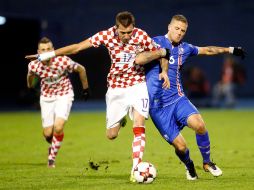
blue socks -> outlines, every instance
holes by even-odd
[[[186,149],[186,151],[184,153],[176,151],[175,152],[178,157],[185,165],[189,170],[189,166],[191,162],[192,164],[192,160],[190,158],[189,153],[189,149]]]
[[[202,135],[198,134],[196,134],[196,138],[197,144],[201,153],[201,154],[203,158],[203,163],[209,163],[210,161],[210,142],[209,138],[208,131],[206,133]]]

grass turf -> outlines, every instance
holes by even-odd
[[[113,141],[107,140],[105,136],[105,112],[95,112],[91,113],[85,112],[72,112],[65,127],[65,136],[63,145],[59,152],[56,162],[56,169],[51,169],[47,168],[47,145],[42,136],[41,121],[39,112],[18,112],[0,113],[0,189],[104,189],[116,190],[126,189],[139,190],[144,189],[148,190],[157,189],[220,190],[231,190],[235,189],[250,190],[254,188],[254,147],[253,143],[254,129],[253,125],[254,117],[254,110],[241,111],[233,110],[201,110],[204,119],[210,134],[212,158],[223,171],[223,176],[215,178],[202,170],[202,158],[196,145],[194,132],[186,127],[182,132],[190,149],[191,156],[195,163],[199,179],[195,181],[187,181],[185,175],[185,171],[184,167],[177,158],[172,147],[167,144],[161,137],[149,119],[146,124],[147,131],[146,136],[146,148],[143,160],[153,163],[156,167],[158,171],[158,178],[151,184],[133,184],[129,182],[129,176],[132,163],[131,156],[131,145],[133,136],[131,128],[131,122],[128,121],[127,126],[121,130],[119,137]],[[97,170],[92,169],[90,165],[95,165],[99,166]]]

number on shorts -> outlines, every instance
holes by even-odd
[[[142,98],[143,105],[143,109],[146,109],[148,105],[148,99],[146,98]]]

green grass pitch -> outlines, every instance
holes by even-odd
[[[195,163],[199,179],[195,181],[187,181],[185,175],[185,171],[184,167],[177,158],[172,147],[167,144],[161,137],[149,119],[146,124],[147,129],[146,138],[146,147],[143,160],[153,163],[157,169],[158,175],[155,181],[151,184],[133,184],[129,182],[129,176],[132,163],[131,156],[131,145],[133,136],[131,128],[132,126],[130,120],[128,120],[127,126],[121,130],[118,138],[112,141],[105,138],[105,112],[72,112],[65,127],[65,138],[56,160],[56,169],[51,169],[47,168],[47,149],[48,145],[42,136],[41,120],[39,112],[18,112],[0,113],[0,189],[76,189],[129,190],[139,190],[143,189],[150,190],[158,189],[163,190],[186,190],[254,190],[254,110],[200,110],[210,134],[212,158],[223,171],[223,176],[215,178],[202,170],[202,160],[195,141],[195,136],[192,130],[185,128],[182,133],[185,137],[189,148],[191,156]],[[100,166],[97,171],[91,168],[89,162],[93,163]]]

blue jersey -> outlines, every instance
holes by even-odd
[[[173,103],[177,101],[180,97],[184,96],[183,88],[181,82],[180,69],[185,62],[188,57],[198,55],[198,47],[192,45],[185,42],[180,42],[177,46],[173,46],[167,37],[167,35],[163,36],[157,36],[152,39],[163,48],[170,49],[171,54],[169,60],[169,64],[168,75],[170,82],[170,88],[165,90],[162,86],[163,81],[159,81],[159,74],[161,70],[160,64],[156,63],[150,63],[146,65],[146,80],[148,89],[150,104],[150,108],[157,108],[164,107]]]

